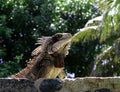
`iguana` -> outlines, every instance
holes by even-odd
[[[11,78],[27,78],[34,81],[38,79],[39,78],[56,78],[58,75],[60,78],[64,78],[65,77],[65,73],[63,69],[64,65],[64,59],[65,57],[68,53],[68,51],[70,47],[71,39],[72,37],[70,33],[56,33],[56,34],[52,36],[39,38],[36,44],[40,45],[34,50],[33,49],[32,56],[33,58],[31,60],[27,65],[27,67],[22,70],[18,73],[14,75],[11,76]]]

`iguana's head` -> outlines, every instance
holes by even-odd
[[[57,54],[61,53],[65,55],[69,54],[68,53],[68,49],[69,51],[72,36],[70,33],[56,33],[55,35],[48,37],[44,36],[44,37],[38,39],[37,43],[39,46],[32,52],[32,56],[36,56],[41,53],[43,52],[43,54],[46,50],[48,53],[49,54]]]

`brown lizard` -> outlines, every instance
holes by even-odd
[[[63,69],[64,65],[64,59],[65,57],[68,53],[68,51],[70,47],[71,39],[72,37],[70,33],[58,33],[54,35],[49,37],[43,37],[38,39],[37,43],[39,46],[34,50],[33,50],[32,54],[33,58],[31,60],[27,65],[27,67],[22,70],[18,73],[14,75],[11,76],[11,78],[27,78],[34,81],[40,78],[54,78],[58,77],[63,78],[65,77],[65,73]]]

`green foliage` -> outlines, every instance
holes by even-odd
[[[0,18],[0,35],[2,40],[2,37],[10,38],[12,33],[12,30],[6,26],[6,16],[5,15],[1,15]]]
[[[7,62],[0,63],[0,77],[8,77],[8,76],[13,74],[21,70],[21,67],[18,62],[9,61]]]
[[[120,64],[119,60],[120,62],[120,58],[116,56],[116,53],[115,48],[107,48],[110,50],[106,50],[106,53],[104,50],[104,53],[100,54],[96,60],[96,68],[94,72],[95,72],[94,76],[100,76],[104,77],[109,76],[119,76],[120,74],[119,62]]]
[[[98,7],[98,8],[101,13],[103,17],[103,21],[101,21],[101,23],[100,28],[101,28],[99,32],[98,30],[98,34],[100,34],[100,42],[103,42],[104,41],[109,43],[112,42],[120,36],[120,32],[119,30],[120,26],[119,21],[120,21],[120,17],[119,14],[120,16],[119,10],[120,12],[120,1],[118,0],[108,0],[110,1],[106,0],[100,0],[96,1],[97,2],[96,7]],[[92,2],[96,2],[94,1],[96,0],[92,0]],[[87,38],[88,37],[89,40],[89,37],[88,36],[85,37]],[[83,33],[79,32],[78,35],[79,33],[81,34]],[[92,36],[91,33],[89,36]],[[80,39],[82,38],[81,36]],[[90,40],[92,40],[91,38]]]
[[[106,66],[107,67],[103,70],[106,70],[107,72],[107,68],[112,68],[110,67],[112,66],[113,67],[112,70],[113,71],[109,71],[105,74],[103,75],[110,76],[118,76],[120,75],[119,60],[120,62],[119,53],[119,44],[116,44],[116,38],[118,43],[120,41],[118,40],[120,35],[120,30],[119,32],[120,26],[120,15],[119,17],[120,13],[119,14],[120,10],[120,1],[118,0],[113,0],[109,2],[108,1],[104,1],[110,3],[106,6],[106,8],[107,6],[106,11],[104,15],[105,20],[104,21],[103,31],[101,35],[101,40],[105,40],[108,44],[110,43],[114,44],[112,45],[115,46],[113,51],[115,54],[116,55],[109,54],[109,57],[110,59],[111,57],[112,61],[107,63]],[[101,2],[99,3],[103,5],[103,3]],[[108,55],[104,55],[107,57]],[[105,8],[104,6],[103,8]],[[100,6],[101,8],[101,5]]]
[[[100,0],[98,4],[100,8],[101,11],[103,12],[104,16],[103,28],[103,32],[101,34],[101,41],[104,40],[104,41],[107,40],[112,37],[113,39],[114,40],[119,37],[120,34],[119,29],[120,25],[119,24],[120,18],[119,14],[120,16],[120,1],[118,0],[108,0],[110,1],[106,0]]]
[[[99,56],[98,54],[99,59],[96,59],[95,63],[96,69],[95,71],[94,69],[95,75],[93,76],[119,76],[120,74],[119,62],[120,60],[119,52],[120,54],[119,49],[119,44],[120,30],[119,32],[120,28],[120,15],[119,17],[120,13],[119,14],[120,10],[120,1],[118,0],[99,0],[98,4],[99,8],[103,13],[103,22],[101,27],[100,40],[102,43],[101,47],[102,45],[103,47],[103,45],[111,47],[111,49],[110,50],[106,50],[106,49],[102,51],[103,53],[102,52]],[[105,47],[100,48],[102,49]],[[117,40],[117,44],[116,42]]]
[[[6,26],[6,16],[4,15],[0,15],[0,44],[3,44],[1,45],[3,46],[0,45],[0,57],[5,57],[6,53],[6,49],[4,45],[4,44],[1,43],[3,43],[5,39],[7,39],[11,38],[12,30],[11,28],[10,30],[10,28]]]
[[[91,72],[94,65],[93,62],[94,64],[93,60],[94,62],[95,57],[98,52],[96,50],[96,45],[100,43],[98,43],[99,41],[97,40],[92,40],[94,41],[85,42],[83,45],[83,42],[76,43],[72,44],[71,48],[69,52],[69,54],[65,60],[66,61],[68,61],[64,63],[66,63],[66,67],[68,71],[68,72],[75,73],[76,77],[80,77],[89,76]]]

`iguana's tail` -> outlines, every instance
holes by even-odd
[[[10,76],[10,78],[25,78],[25,75],[28,73],[35,63],[35,60],[33,58],[32,60],[28,62],[27,67],[26,67],[19,72],[15,74]]]

